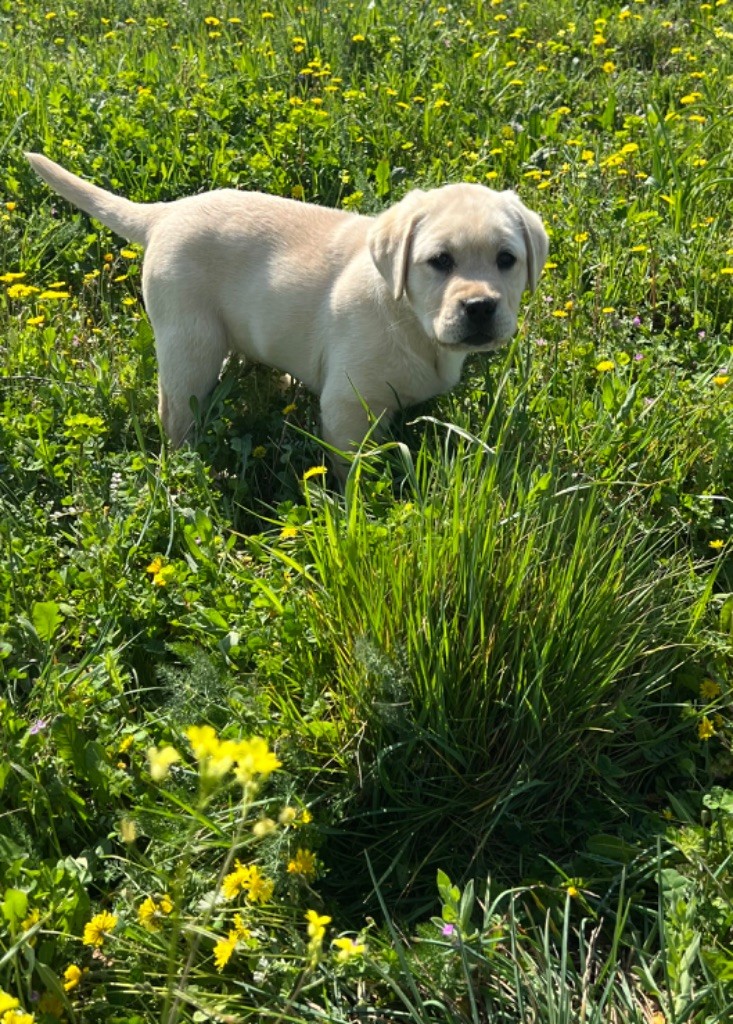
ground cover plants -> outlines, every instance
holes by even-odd
[[[184,1021],[723,1022],[733,1017],[733,166],[733,6],[728,3],[407,3],[63,2],[0,0],[0,438],[0,1020],[2,1024]],[[517,190],[552,232],[550,259],[513,344],[490,360],[475,359],[455,393],[405,415],[385,445],[365,448],[342,496],[329,489],[312,400],[268,371],[229,364],[187,450],[168,451],[156,420],[154,346],[139,294],[141,254],[50,195],[22,159],[31,148],[138,200],[159,200],[232,184],[373,214],[412,188],[465,179]]]

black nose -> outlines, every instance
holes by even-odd
[[[498,303],[497,299],[489,297],[467,299],[464,303],[468,320],[472,329],[478,331],[485,330],[490,324],[496,310]]]

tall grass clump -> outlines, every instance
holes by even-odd
[[[397,887],[409,889],[422,869],[452,866],[469,873],[490,866],[514,875],[519,861],[537,871],[542,857],[573,844],[592,818],[619,823],[630,818],[646,796],[659,797],[679,766],[669,738],[682,728],[674,673],[688,662],[687,638],[706,596],[693,585],[690,560],[673,525],[655,526],[640,515],[642,489],[629,481],[592,479],[565,466],[559,454],[529,478],[523,467],[532,450],[534,429],[524,415],[521,394],[509,413],[499,393],[487,413],[481,437],[438,420],[414,463],[408,457],[404,501],[394,505],[366,455],[354,466],[345,505],[310,486],[311,525],[304,527],[304,570],[315,583],[300,606],[304,640],[288,658],[290,675],[328,680],[314,706],[319,717],[330,717],[334,760],[353,786],[344,844],[358,860],[365,849]],[[299,686],[286,710],[293,721],[303,719],[303,686]],[[320,746],[324,729],[310,724]]]

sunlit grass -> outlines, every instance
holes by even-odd
[[[3,1024],[223,1019],[520,1022],[726,1022],[731,1016],[733,493],[731,7],[727,2],[595,5],[354,3],[340,7],[237,3],[43,5],[0,2],[0,346],[0,731],[0,1014]],[[140,298],[141,253],[53,197],[25,163],[23,149],[41,150],[76,172],[138,200],[153,201],[233,185],[373,214],[411,189],[465,179],[517,191],[551,231],[551,257],[512,346],[489,361],[474,359],[455,393],[405,414],[382,449],[366,446],[341,497],[323,479],[315,402],[271,373],[230,363],[200,421],[194,447],[171,453],[157,424],[154,343]],[[259,736],[282,764],[243,802],[231,744]],[[189,736],[208,741],[207,779]]]

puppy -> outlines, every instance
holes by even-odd
[[[154,330],[159,373],[159,416],[174,446],[182,443],[193,425],[191,398],[203,401],[215,385],[225,356],[233,351],[293,375],[320,397],[323,439],[339,454],[359,444],[369,429],[369,410],[384,424],[397,409],[420,402],[455,386],[468,353],[495,351],[515,333],[522,292],[534,289],[548,253],[548,239],[540,219],[511,191],[497,192],[478,184],[453,184],[429,191],[415,190],[375,218],[258,193],[223,189],[164,203],[140,204],[115,195],[77,177],[40,154],[27,153],[31,166],[58,194],[121,236],[146,247],[142,278],[144,302]],[[343,479],[349,463],[336,455],[336,470]]]

